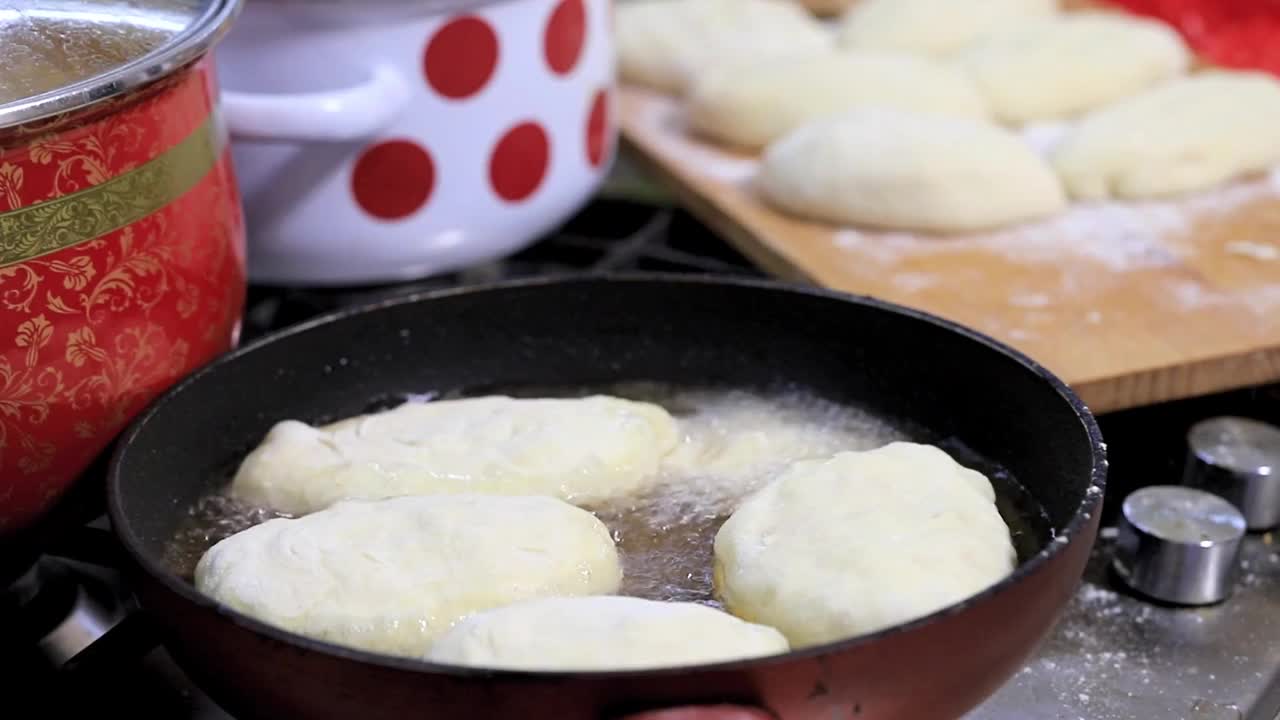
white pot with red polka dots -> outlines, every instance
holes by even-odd
[[[405,281],[485,263],[520,250],[574,214],[598,187],[613,158],[617,138],[613,116],[614,59],[610,0],[504,0],[476,3],[453,1],[449,12],[434,11],[440,0],[358,2],[250,0],[218,52],[220,82],[249,229],[249,272],[254,282],[290,285],[358,285]]]

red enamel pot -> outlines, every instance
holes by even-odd
[[[0,2],[0,58],[6,60],[0,98],[0,531],[7,564],[26,537],[136,413],[170,384],[235,345],[246,285],[245,234],[210,51],[239,10],[237,0],[206,0],[200,3],[95,3],[37,0],[15,10]]]

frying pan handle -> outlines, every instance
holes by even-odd
[[[613,720],[777,720],[775,715],[763,709],[740,705],[724,704],[706,705],[687,706],[647,711],[623,716]]]

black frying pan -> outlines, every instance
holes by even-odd
[[[218,702],[239,718],[501,718],[582,720],[669,706],[695,706],[692,717],[748,717],[731,708],[713,712],[695,707],[723,703],[764,709],[788,720],[955,718],[981,702],[1016,671],[1051,625],[1077,585],[1096,533],[1105,473],[1104,446],[1090,413],[1062,383],[1029,359],[981,335],[917,312],[862,298],[751,281],[629,275],[617,278],[534,281],[429,294],[344,313],[298,327],[236,351],[191,376],[154,404],[123,436],[110,470],[108,493],[113,527],[134,562],[139,599],[177,660]],[[514,386],[609,385],[621,379],[756,389],[796,386],[837,402],[850,402],[916,427],[916,440],[958,449],[1002,468],[1018,483],[997,482],[1007,519],[1041,521],[1041,530],[1023,534],[1020,565],[1008,579],[960,605],[872,635],[780,656],[676,671],[580,673],[518,673],[460,669],[371,655],[295,636],[220,607],[170,571],[160,556],[186,511],[281,418],[325,421],[366,411],[375,403],[429,390],[480,394]]]

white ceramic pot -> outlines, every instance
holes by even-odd
[[[505,0],[483,3],[453,1],[445,10],[439,0],[250,0],[218,51],[218,69],[248,225],[250,279],[258,283],[293,285],[359,285],[415,279],[499,258],[517,251],[571,216],[596,189],[613,160],[616,144],[611,0]]]

